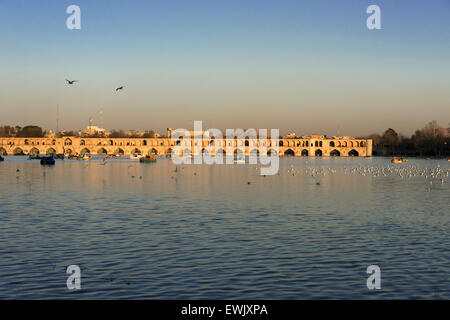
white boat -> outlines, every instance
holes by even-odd
[[[234,158],[234,163],[239,164],[245,164],[245,159],[241,158]]]
[[[143,155],[135,154],[131,155],[130,154],[130,159],[133,160],[138,160],[143,157]]]

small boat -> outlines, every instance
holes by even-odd
[[[391,161],[393,163],[398,164],[403,162],[401,158],[394,157]]]
[[[403,157],[400,158],[402,162],[408,162],[408,159]]]
[[[130,158],[132,160],[138,160],[143,157],[144,157],[143,155],[136,154],[130,155],[129,159]]]
[[[77,160],[78,158],[78,156],[74,155],[68,155],[68,159],[73,160]]]
[[[54,158],[50,156],[51,157],[44,157],[40,160],[40,164],[43,165],[54,165],[55,163],[55,162]]]
[[[368,156],[364,157],[364,159],[373,159],[373,157],[371,156]]]
[[[88,154],[84,154],[86,155],[80,155],[79,158],[81,160],[91,160],[92,158],[93,157]]]
[[[120,155],[114,154],[110,154],[106,156],[109,158],[115,158],[120,157]]]
[[[245,164],[245,159],[243,158],[239,158],[235,157],[234,159],[234,163],[239,164]]]
[[[65,155],[63,154],[58,154],[54,155],[54,158],[57,159],[64,160],[65,159]]]
[[[142,163],[152,163],[156,162],[156,156],[152,155],[148,155],[144,157],[142,157],[138,160]]]
[[[44,158],[38,155],[32,154],[33,155],[29,155],[28,160],[40,160]]]

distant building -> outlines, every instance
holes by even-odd
[[[108,136],[109,134],[109,133],[106,129],[98,127],[99,126],[88,125],[81,133],[82,135],[93,136],[93,135],[104,136]]]

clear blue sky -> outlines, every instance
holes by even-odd
[[[415,0],[311,0],[303,1],[271,0],[214,0],[204,1],[190,0],[128,1],[106,0],[0,0],[0,124],[36,124],[48,129],[55,129],[57,104],[60,110],[60,128],[75,129],[84,127],[92,115],[96,124],[100,123],[99,110],[103,109],[103,125],[110,129],[155,129],[163,133],[166,127],[191,127],[193,120],[203,120],[206,127],[231,128],[278,128],[283,132],[292,130],[299,134],[319,133],[335,135],[339,126],[343,135],[360,135],[383,131],[389,126],[407,135],[434,118],[446,127],[450,120],[450,0],[419,1]],[[366,9],[372,3],[381,7],[382,30],[369,31],[366,27]],[[66,8],[72,4],[80,5],[82,14],[82,30],[66,29]],[[64,78],[81,80],[72,87],[65,84]],[[125,90],[115,93],[114,88],[125,84]]]

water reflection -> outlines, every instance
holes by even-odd
[[[90,161],[58,161],[54,167],[44,167],[23,157],[8,157],[0,166],[0,298],[165,298],[170,299],[197,298],[294,299],[325,298],[449,298],[449,198],[448,161],[410,160],[407,164],[391,165],[389,159],[333,158],[286,158],[280,160],[280,173],[274,176],[259,176],[259,165],[186,165],[174,166],[170,160],[160,159],[154,165],[116,158],[103,165],[100,158]],[[82,291],[73,292],[67,291],[65,267],[77,263],[82,269]],[[377,263],[382,269],[382,291],[372,292],[366,288],[366,267]]]

